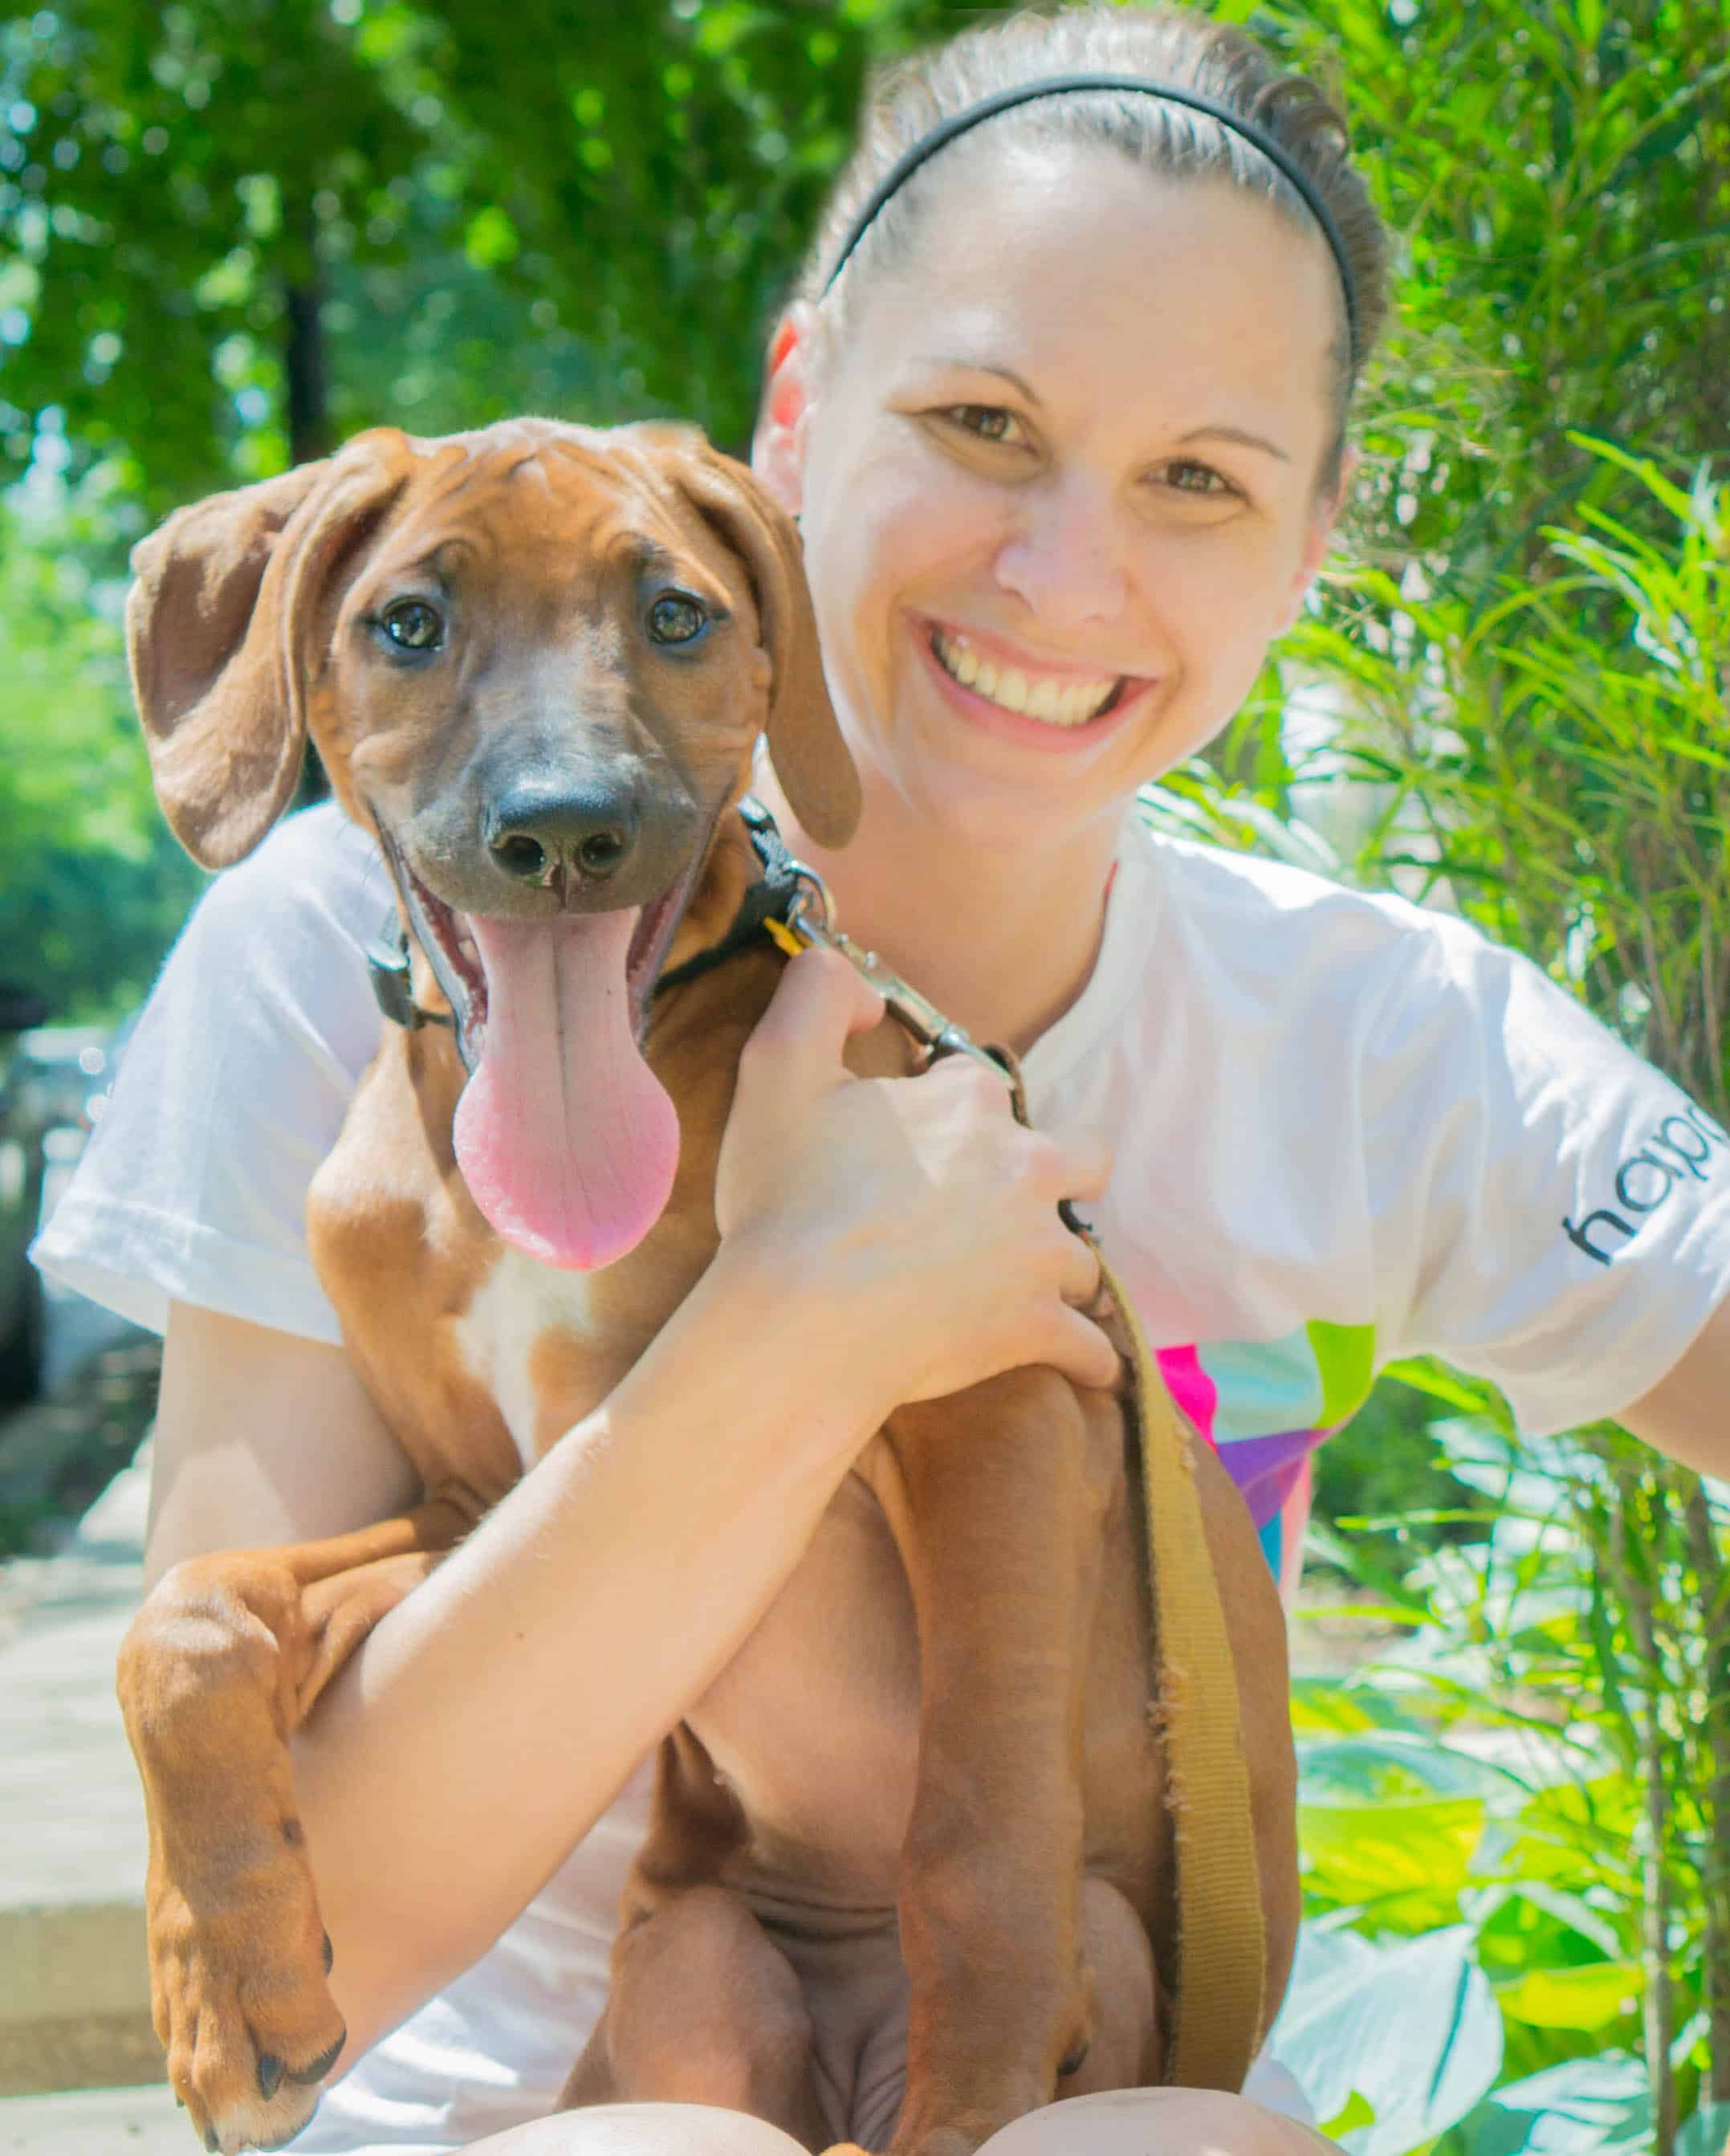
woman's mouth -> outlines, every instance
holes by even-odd
[[[1122,675],[1083,678],[1031,673],[997,663],[958,632],[930,625],[931,653],[945,674],[971,694],[1011,715],[1065,730],[1083,726],[1112,710],[1123,694],[1129,678]]]

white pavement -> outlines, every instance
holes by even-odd
[[[184,2113],[176,2107],[166,2084],[131,2089],[100,2090],[0,2101],[0,2156],[196,2156],[197,2143]]]
[[[141,1908],[146,1842],[140,1790],[114,1694],[114,1668],[120,1640],[140,1596],[149,1447],[94,1506],[62,1553],[47,1559],[15,1559],[0,1572],[0,2096],[146,2082],[161,2071],[161,2056],[150,2027]],[[12,2106],[0,2104],[0,2151],[8,2151]],[[119,2150],[129,2143],[115,2133],[103,2145]]]

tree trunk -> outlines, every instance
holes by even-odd
[[[284,357],[286,413],[291,462],[296,465],[328,454],[334,445],[328,410],[328,390],[321,313],[324,295],[323,280],[315,257],[310,257],[306,282],[289,285],[285,292],[286,336]]]
[[[1703,1795],[1706,1815],[1702,1880],[1706,1916],[1704,1935],[1704,1991],[1708,2019],[1710,2058],[1705,2095],[1716,2102],[1730,2102],[1730,1589],[1709,1499],[1697,1476],[1683,1479],[1684,1519],[1706,1621],[1706,1705],[1699,1732],[1708,1773]]]
[[[291,464],[296,465],[328,455],[335,444],[328,407],[328,381],[322,321],[324,281],[316,249],[315,224],[309,208],[303,211],[299,220],[304,239],[304,270],[285,286],[284,368],[285,413]],[[309,742],[294,804],[298,808],[326,798],[330,788],[315,747]]]
[[[1670,1882],[1666,1865],[1667,1790],[1665,1771],[1666,1744],[1661,1722],[1660,1695],[1663,1674],[1655,1630],[1651,1589],[1629,1558],[1630,1536],[1640,1534],[1638,1476],[1625,1469],[1616,1473],[1610,1527],[1610,1557],[1616,1573],[1638,1671],[1641,1702],[1636,1717],[1645,1802],[1640,1856],[1642,1889],[1643,2042],[1654,2131],[1654,2156],[1672,2156],[1677,2129],[1676,2092],[1669,2051],[1674,2033],[1673,1998],[1669,1958]]]

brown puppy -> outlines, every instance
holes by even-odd
[[[213,2148],[280,2142],[304,2123],[343,2039],[293,1791],[287,1739],[360,1640],[538,1456],[613,1389],[714,1254],[713,1177],[740,1050],[771,994],[779,959],[751,951],[676,987],[644,1013],[655,976],[720,940],[755,867],[732,814],[760,730],[801,820],[827,844],[843,844],[857,815],[857,783],[827,701],[793,529],[750,477],[680,429],[587,430],[524,421],[436,444],[375,432],[325,463],[184,511],[140,549],[131,624],[137,692],[164,811],[197,859],[225,865],[254,845],[289,798],[310,731],[345,810],[377,834],[413,935],[416,996],[456,1024],[388,1034],[312,1191],[310,1242],[356,1368],[425,1486],[414,1513],[329,1543],[202,1559],[166,1577],[128,1635],[120,1687],[151,1820],[149,1906],[154,2006],[174,2086]],[[902,2156],[965,2156],[1014,2117],[1064,2094],[1159,2080],[1175,1948],[1164,1761],[1149,1713],[1147,1585],[1120,1406],[1035,1369],[894,1416],[841,1488],[801,1566],[735,1661],[663,1745],[655,1820],[627,1889],[608,2006],[566,2092],[573,2104],[673,2097],[753,2108],[814,2149],[844,2134]],[[1272,2014],[1296,1935],[1294,1786],[1278,1601],[1242,1506],[1208,1448],[1194,1446],[1207,1538],[1231,1615],[1255,1818]],[[904,1069],[900,1039],[887,1027],[861,1045],[860,1067]]]

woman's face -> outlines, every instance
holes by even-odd
[[[1318,500],[1316,480],[1332,429],[1326,382],[1341,299],[1327,244],[1226,184],[1168,181],[1106,148],[991,145],[982,139],[941,153],[950,162],[915,227],[910,254],[857,300],[845,348],[820,357],[810,310],[796,311],[777,339],[757,462],[783,501],[800,514],[830,685],[868,797],[888,787],[965,843],[996,847],[1048,844],[1118,810],[1126,794],[1194,752],[1226,723],[1255,681],[1268,639],[1290,624],[1322,557],[1335,504]]]

